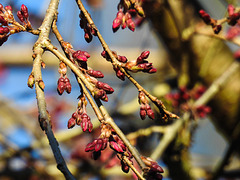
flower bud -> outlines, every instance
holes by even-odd
[[[72,118],[71,117],[68,121],[68,129],[73,128],[76,124],[76,119]]]
[[[140,109],[140,116],[142,120],[144,120],[146,116],[146,114],[147,114],[144,106],[141,106]]]
[[[44,91],[45,85],[43,81],[41,80],[39,80],[38,83],[39,87]]]
[[[135,24],[132,19],[128,19],[126,22],[129,29],[134,32],[135,30]]]
[[[124,56],[122,56],[118,55],[117,58],[117,60],[123,63],[126,63],[127,62],[127,58]]]
[[[4,17],[0,15],[0,23],[5,26],[8,26],[8,22],[4,19]]]
[[[129,171],[129,167],[122,159],[121,162],[121,168],[123,172],[128,173]]]
[[[227,10],[228,8],[228,12],[229,16],[233,15],[235,10],[235,7],[231,4],[229,4]]]
[[[11,13],[13,9],[12,8],[9,4],[8,6],[5,6],[5,10],[7,11],[11,11]]]
[[[87,74],[90,74],[88,75],[92,76],[96,78],[103,78],[104,76],[104,75],[101,71],[89,70],[88,69]]]
[[[66,67],[65,63],[61,62],[60,61],[59,66],[58,72],[63,75],[66,75],[67,71],[67,67]]]
[[[72,115],[72,118],[77,119],[78,115],[75,111]]]
[[[0,2],[0,11],[4,10],[3,9],[3,6]]]
[[[143,51],[140,56],[142,59],[147,59],[150,53],[150,51]]]
[[[25,19],[28,19],[29,15],[28,13],[28,9],[23,3],[21,6],[21,10],[22,14]]]
[[[140,6],[136,6],[135,9],[140,16],[143,17],[145,16],[143,8]]]
[[[88,31],[85,31],[84,37],[87,43],[90,43],[91,42],[93,37],[92,38],[92,34]]]
[[[222,27],[222,25],[217,25],[213,27],[213,30],[215,34],[217,34],[221,31]],[[229,23],[229,25],[230,25],[230,24]]]
[[[66,87],[64,82],[63,81],[59,81],[61,78],[58,80],[58,84],[57,89],[59,95],[62,95]]]
[[[114,89],[106,83],[105,83],[98,81],[96,85],[97,88],[102,89],[108,94],[112,94],[114,91]]]
[[[113,22],[112,27],[113,32],[116,32],[119,28],[122,23],[122,19],[116,18],[115,18]]]
[[[31,74],[30,73],[27,84],[29,88],[31,88],[32,89],[34,85],[35,81],[34,76]]]
[[[199,12],[200,16],[207,25],[210,25],[211,23],[211,19],[210,15],[203,10],[200,10]]]

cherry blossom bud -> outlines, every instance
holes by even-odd
[[[155,118],[154,113],[150,106],[147,104],[146,107],[146,109],[148,117],[152,119],[153,121]]]
[[[20,21],[23,22],[25,21],[23,15],[21,11],[17,11],[17,15]]]
[[[76,124],[76,119],[72,118],[71,117],[68,121],[68,129],[73,128]]]
[[[21,6],[21,11],[24,18],[27,19],[29,16],[28,12],[28,8],[23,4]]]
[[[4,33],[4,28],[2,27],[0,27],[0,35],[3,35]]]
[[[75,111],[72,115],[72,118],[77,119],[78,115]]]
[[[11,11],[11,13],[13,9],[11,9],[13,8],[9,5],[5,7],[6,12],[7,11]]]
[[[102,89],[108,94],[110,94],[114,92],[114,89],[106,83],[105,83],[98,81],[96,85],[97,88]]]
[[[116,18],[113,20],[112,28],[113,32],[116,32],[119,28],[122,23],[122,19]]]
[[[117,60],[123,63],[126,63],[127,62],[127,58],[124,56],[122,56],[118,55],[117,58]]]
[[[80,53],[77,57],[77,60],[83,61],[87,61],[87,57],[85,55],[81,54]]]
[[[116,142],[113,140],[114,141],[109,141],[110,148],[111,148],[115,151],[119,153],[123,153],[124,152],[120,145]]]
[[[89,70],[88,69],[87,74],[90,74],[88,75],[92,76],[96,78],[103,78],[104,76],[104,75],[101,71]]]
[[[100,137],[99,140],[98,138],[95,146],[95,151],[100,151],[102,149],[103,141]]]
[[[229,25],[234,26],[236,24],[240,17],[240,13],[234,13],[228,17],[227,21]]]
[[[65,78],[65,82],[64,80],[65,84],[65,89],[68,94],[72,93],[71,92],[71,87],[72,89],[70,81],[68,78]]]
[[[231,4],[229,4],[228,7],[228,12],[229,16],[233,15],[235,10],[235,7]]]
[[[121,9],[120,9],[117,14],[116,17],[120,19],[122,19],[124,16],[123,10]]]
[[[90,58],[90,54],[86,51],[82,51],[80,52],[88,58]]]
[[[35,81],[34,76],[31,74],[30,73],[27,84],[29,88],[31,88],[32,89],[34,85]]]
[[[95,145],[97,141],[97,139],[96,139],[92,142],[87,144],[86,149],[85,147],[85,152],[93,151],[95,149]]]
[[[0,2],[0,11],[4,10],[3,9],[3,6]]]
[[[8,22],[4,19],[4,17],[0,15],[0,23],[5,26],[8,26]]]
[[[199,13],[204,22],[208,25],[211,24],[211,19],[210,15],[203,10],[200,10]]]
[[[140,116],[142,120],[144,120],[146,116],[146,114],[147,114],[144,106],[141,106],[140,109]]]
[[[60,61],[59,66],[58,72],[63,75],[66,75],[67,71],[67,67],[66,67],[65,63],[61,62]]]
[[[140,6],[136,6],[135,9],[140,16],[143,17],[144,17],[145,13],[144,15],[144,11],[142,7]]]
[[[134,32],[135,30],[135,24],[132,19],[128,19],[126,22],[129,29]]]
[[[157,69],[155,68],[153,68],[149,70],[148,73],[152,74],[153,73],[157,72]]]
[[[38,83],[39,87],[44,91],[45,85],[43,81],[44,80],[39,80]]]
[[[85,31],[84,37],[86,41],[86,42],[90,43],[91,42],[93,37],[92,38],[92,34],[88,31]]]
[[[121,168],[123,172],[128,173],[129,171],[129,167],[122,159],[121,162]]]
[[[61,78],[58,80],[58,84],[57,89],[59,95],[62,95],[66,87],[64,81],[59,81]]]
[[[150,51],[143,51],[140,56],[142,59],[147,59],[149,57]]]

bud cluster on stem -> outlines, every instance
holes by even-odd
[[[86,41],[86,42],[90,43],[91,42],[93,37],[92,35],[96,36],[97,34],[95,29],[93,28],[92,27],[88,22],[83,13],[81,12],[79,16],[80,18],[80,28],[84,30],[84,37]]]
[[[155,118],[154,113],[150,106],[148,101],[144,92],[140,91],[138,96],[138,100],[140,105],[140,116],[142,120],[144,120],[146,116],[147,114],[149,118],[153,119]]]
[[[17,12],[17,15],[20,21],[24,23],[22,27],[18,22],[15,21],[12,10],[13,11],[11,6],[7,6],[3,7],[3,6],[0,2],[0,46],[5,42],[7,41],[9,36],[12,34],[17,33],[21,31],[25,31],[28,29],[32,29],[31,24],[28,19],[29,16],[27,7],[23,4],[22,3],[21,10]]]
[[[83,132],[87,131],[87,129],[89,133],[90,132],[92,131],[93,125],[90,118],[87,114],[86,108],[87,102],[87,101],[84,95],[81,95],[79,98],[78,106],[77,110],[73,113],[71,118],[68,121],[68,127],[69,129],[74,127],[76,124],[80,126],[81,126]]]
[[[71,89],[72,89],[70,81],[66,74],[67,72],[67,68],[65,64],[66,63],[61,62],[59,63],[59,67],[58,71],[60,75],[60,78],[58,79],[57,86],[57,90],[59,95],[62,95],[65,90],[68,94],[71,93]]]
[[[116,32],[120,27],[124,30],[127,26],[131,31],[135,31],[135,27],[138,25],[140,25],[144,18],[143,19],[144,15],[145,17],[143,9],[140,4],[140,0],[139,2],[135,1],[134,2],[132,1],[127,0],[123,1],[119,1],[121,2],[118,4],[118,11],[115,19],[113,20],[112,27],[113,32]]]

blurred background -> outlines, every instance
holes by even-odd
[[[37,119],[38,114],[35,94],[35,90],[27,87],[27,80],[32,68],[32,48],[38,37],[28,33],[18,33],[9,37],[8,41],[0,47],[0,179],[63,179],[62,174],[57,170],[55,161],[50,148],[44,134],[39,126]],[[170,87],[176,88],[179,84],[179,77],[182,77],[182,73],[171,60],[171,53],[174,53],[165,42],[164,36],[156,29],[155,22],[151,18],[146,20],[133,33],[128,29],[112,32],[112,21],[116,17],[118,0],[89,0],[84,2],[100,32],[111,49],[131,60],[135,59],[145,50],[150,50],[150,55],[148,59],[159,71],[155,74],[146,74],[138,73],[133,75],[140,84],[156,96],[163,98],[169,91]],[[80,126],[67,130],[67,122],[77,107],[77,98],[80,94],[79,86],[69,70],[68,76],[72,85],[72,91],[69,95],[65,93],[60,97],[57,93],[57,81],[59,77],[58,68],[58,60],[48,52],[43,55],[46,68],[42,71],[48,110],[51,116],[54,132],[60,144],[61,150],[70,169],[78,179],[133,179],[130,173],[126,175],[120,171],[120,166],[115,166],[107,169],[103,166],[109,163],[103,160],[110,156],[107,151],[102,160],[95,162],[90,159],[90,154],[84,152],[85,146],[99,135],[98,120],[88,104],[88,112],[96,128],[93,133],[82,133]],[[79,28],[79,10],[76,5],[75,1],[60,1],[58,21],[57,25],[65,41],[72,43],[74,49],[87,51],[92,55],[88,62],[93,69],[102,71],[105,76],[102,81],[107,83],[114,88],[115,92],[109,96],[109,102],[104,104],[116,122],[126,134],[139,129],[161,124],[157,120],[153,121],[149,119],[142,121],[139,117],[139,106],[137,100],[138,93],[134,86],[127,80],[121,81],[116,77],[111,65],[101,57],[102,48],[96,36],[89,45],[84,39],[83,30]],[[230,135],[228,135],[229,129],[225,131],[207,116],[199,121],[197,128],[192,138],[190,149],[191,162],[197,175],[198,179],[205,179],[207,175],[219,162],[227,149]],[[43,19],[50,0],[39,1],[35,0],[5,0],[0,2],[4,6],[11,5],[16,13],[24,3],[28,8],[31,22],[34,28],[38,28]],[[197,9],[203,8],[217,19],[222,18],[226,13],[227,1],[212,1],[202,0],[189,3]],[[149,156],[159,141],[159,133],[154,133],[148,137],[142,137],[138,142],[134,142],[144,155]],[[230,169],[240,169],[240,163],[238,158],[234,156]],[[166,169],[165,177],[169,177],[165,163],[160,159],[159,163]],[[236,50],[236,46],[227,43],[230,52]],[[53,34],[50,38],[53,44],[59,46]],[[199,80],[208,86],[202,76]],[[239,93],[239,82],[235,87]],[[239,121],[239,116],[235,116],[235,122]],[[237,111],[239,115],[239,106]]]

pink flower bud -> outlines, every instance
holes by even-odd
[[[77,60],[83,61],[87,61],[87,57],[85,55],[81,54],[80,53],[77,57],[76,56]]]
[[[66,82],[65,85],[65,89],[68,94],[72,93],[71,92],[71,87],[72,89],[71,84],[70,82]]]
[[[88,31],[85,31],[84,37],[87,43],[90,43],[91,42],[93,37],[92,38],[92,34]]]
[[[126,63],[127,62],[127,58],[124,56],[122,56],[118,55],[117,58],[117,60],[123,63]]]
[[[227,21],[229,25],[234,26],[236,24],[240,17],[240,13],[234,13],[228,17]]]
[[[62,81],[58,81],[58,83],[57,90],[59,95],[62,95],[66,87],[64,82]],[[60,79],[59,78],[59,80],[60,80]]]
[[[113,32],[116,32],[119,28],[122,23],[122,19],[116,18],[115,18],[112,25]]]
[[[207,25],[211,24],[211,19],[210,15],[203,10],[200,10],[199,12],[200,16]]]
[[[126,22],[129,29],[134,32],[135,30],[135,23],[131,20],[133,19],[128,19]]]
[[[100,151],[102,148],[103,144],[103,140],[101,138],[97,139],[97,141],[95,147],[95,151]]]
[[[124,10],[120,9],[117,14],[116,16],[118,19],[122,19],[124,15],[123,11]]]
[[[75,111],[72,115],[72,118],[77,119],[78,115]]]
[[[153,69],[150,69],[148,73],[152,74],[153,73],[157,72],[157,69],[155,68],[151,68]]]
[[[97,88],[102,89],[108,94],[110,94],[114,92],[114,89],[106,83],[105,83],[98,81],[96,85]]]
[[[121,164],[121,168],[123,172],[128,173],[129,171],[129,167],[125,162],[124,163],[122,159]]]
[[[8,26],[8,22],[4,19],[4,17],[0,15],[0,23],[5,26]]]
[[[111,148],[115,151],[119,153],[123,153],[124,152],[120,145],[116,142],[114,141],[109,141],[110,148]]]
[[[146,109],[148,117],[152,119],[153,121],[155,118],[154,113],[150,106],[147,104],[146,105]]]
[[[89,70],[88,69],[87,74],[90,74],[88,75],[92,76],[96,78],[103,78],[104,76],[104,75],[101,71]]]
[[[68,121],[68,129],[73,128],[74,127],[76,123],[76,119],[72,118],[71,117]]]
[[[235,10],[235,7],[231,4],[229,4],[228,7],[228,12],[229,16],[233,15]]]
[[[85,147],[85,152],[93,151],[95,148],[95,147],[97,140],[96,139],[92,142],[87,144],[86,149]]]
[[[28,13],[28,9],[23,3],[21,6],[21,10],[22,14],[25,19],[28,19],[29,15]]]
[[[143,51],[140,56],[142,59],[147,59],[150,53],[150,51]]]
[[[144,106],[141,106],[140,109],[140,116],[142,120],[144,120],[146,116],[146,114],[147,114]]]
[[[90,58],[90,54],[86,51],[82,51],[80,52],[88,58]]]

